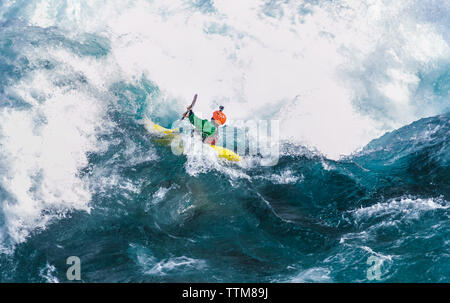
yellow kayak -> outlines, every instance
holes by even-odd
[[[169,144],[177,136],[179,136],[180,132],[179,128],[173,129],[168,129],[161,126],[155,123],[150,119],[148,117],[144,117],[143,122],[144,122],[144,126],[149,133],[158,137],[155,141],[164,144]],[[223,147],[217,146],[207,145],[213,148],[217,153],[219,158],[222,158],[231,161],[236,162],[241,161],[241,157],[233,151]]]

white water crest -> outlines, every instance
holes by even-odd
[[[163,104],[182,110],[195,92],[199,93],[198,111],[209,114],[219,104],[223,104],[229,117],[236,119],[272,118],[281,120],[282,139],[311,146],[332,158],[353,152],[384,132],[409,123],[422,117],[436,114],[449,106],[441,99],[430,99],[431,88],[422,88],[419,74],[425,75],[440,71],[436,63],[450,63],[447,20],[436,17],[436,11],[449,11],[449,3],[435,1],[426,5],[420,1],[398,1],[394,3],[379,0],[365,1],[286,1],[278,3],[272,1],[250,0],[237,3],[225,0],[203,1],[174,0],[138,1],[41,1],[24,4],[25,19],[31,25],[44,27],[55,26],[71,31],[95,33],[106,37],[113,43],[111,56],[119,67],[116,71],[124,80],[132,81],[144,74],[155,83],[168,96],[174,96],[170,104]],[[3,10],[20,2],[16,1],[5,5]]]

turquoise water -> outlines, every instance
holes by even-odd
[[[449,282],[450,265],[449,248],[450,151],[448,5],[432,0],[425,9],[419,1],[405,1],[395,6],[345,6],[327,1],[255,1],[251,7],[227,5],[224,1],[129,1],[72,4],[68,1],[4,1],[0,8],[0,282],[66,282],[67,257],[78,256],[81,261],[81,280],[89,282]],[[198,111],[203,114],[224,103],[230,126],[240,126],[238,119],[277,119],[281,121],[280,156],[276,166],[261,166],[258,157],[245,156],[241,165],[186,155],[173,155],[168,147],[155,143],[140,122],[145,114],[166,127],[176,120],[195,92],[199,93]],[[373,279],[372,265],[377,264],[379,274]],[[402,23],[402,29],[391,29],[393,24]]]

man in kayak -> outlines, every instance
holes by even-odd
[[[226,120],[226,116],[223,112],[224,107],[220,105],[219,110],[214,112],[212,117],[209,122],[207,119],[202,119],[196,116],[193,112],[192,107],[188,107],[188,111],[184,115],[184,117],[188,118],[191,124],[193,124],[196,130],[202,133],[202,140],[203,142],[211,145],[215,145],[218,139],[218,127],[225,124]]]

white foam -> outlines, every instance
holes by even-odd
[[[189,271],[200,271],[204,270],[207,266],[206,260],[197,259],[185,256],[167,258],[159,260],[153,255],[149,249],[141,245],[137,244],[131,243],[130,248],[133,255],[134,255],[139,266],[141,266],[142,270],[145,274],[151,275],[162,276],[169,274],[172,272]]]
[[[425,199],[417,198],[403,197],[396,199],[392,199],[386,202],[376,204],[371,206],[358,209],[351,211],[358,220],[370,217],[375,217],[383,215],[391,215],[389,216],[399,215],[403,218],[410,219],[418,219],[420,215],[425,212],[440,209],[446,209],[450,206],[448,202],[439,198],[431,198]]]
[[[185,164],[186,172],[192,176],[197,176],[212,171],[218,171],[226,174],[230,177],[229,182],[233,185],[233,180],[240,179],[245,179],[249,180],[251,179],[241,168],[245,163],[236,162],[230,163],[226,160],[219,158],[216,150],[207,145],[202,143],[199,136],[182,135],[181,138],[183,141],[184,151],[183,151],[187,158],[187,162]]]
[[[283,280],[277,280],[274,282],[291,283],[327,283],[334,282],[330,276],[331,272],[328,268],[322,267],[315,267],[300,271],[300,272],[296,275]]]
[[[5,224],[0,229],[1,250],[8,253],[15,244],[25,241],[26,237],[35,229],[44,229],[50,220],[64,216],[71,210],[90,210],[89,202],[91,198],[88,180],[80,177],[79,171],[88,164],[87,153],[96,151],[104,147],[104,142],[97,141],[97,136],[110,126],[102,119],[105,113],[102,102],[94,97],[75,81],[77,75],[71,65],[78,64],[80,59],[66,53],[64,60],[53,71],[37,70],[30,72],[16,84],[6,89],[6,96],[20,99],[29,104],[30,108],[3,108],[0,112],[1,159],[0,163],[4,169],[0,181],[2,188],[7,193],[6,198],[1,204]],[[42,53],[33,53],[32,49],[23,50],[31,62],[47,57],[58,61],[58,56],[52,56],[52,52],[41,49]],[[74,80],[75,89],[56,84],[63,76]],[[88,80],[95,78],[88,70],[86,74]]]
[[[281,139],[306,145],[334,158],[350,153],[384,132],[403,125],[425,115],[436,113],[441,105],[429,104],[414,94],[420,84],[417,75],[421,70],[430,71],[441,62],[449,59],[449,45],[436,25],[425,18],[418,20],[414,0],[386,4],[382,1],[371,1],[365,4],[348,0],[338,4],[326,2],[316,5],[288,1],[277,5],[282,13],[276,18],[262,14],[263,1],[252,0],[238,6],[227,0],[214,0],[215,13],[201,13],[182,0],[128,1],[73,1],[39,0],[34,2],[18,1],[2,6],[1,18],[3,22],[6,10],[16,6],[20,8],[20,19],[23,24],[42,27],[56,26],[69,38],[79,39],[83,33],[93,33],[107,38],[111,44],[111,53],[105,58],[87,58],[76,56],[58,45],[46,46],[44,41],[36,47],[25,44],[21,54],[32,60],[37,57],[56,62],[60,69],[49,74],[44,71],[32,73],[15,87],[6,88],[7,94],[16,95],[32,106],[30,110],[18,111],[3,109],[0,115],[3,163],[8,164],[0,182],[11,196],[2,204],[6,225],[0,232],[2,244],[9,237],[14,242],[23,241],[32,229],[43,227],[55,215],[43,214],[43,209],[62,214],[71,209],[89,209],[90,194],[85,180],[79,178],[77,171],[87,163],[86,153],[100,149],[102,144],[95,137],[105,125],[101,125],[104,110],[93,94],[106,99],[108,86],[118,80],[133,83],[144,75],[160,88],[166,106],[182,112],[194,93],[200,93],[196,111],[210,113],[219,103],[224,105],[228,117],[235,119],[281,119]],[[231,168],[217,165],[217,160],[205,161],[193,158],[188,160],[187,171],[192,175],[212,169],[225,170],[236,178],[248,178],[245,174]],[[54,82],[60,77],[70,76],[80,72],[91,85],[91,93],[78,86],[75,90],[55,87]],[[308,6],[309,14],[299,14],[299,5]],[[36,93],[44,98],[43,102],[34,97]]]
[[[30,12],[30,24],[41,26],[58,26],[72,30],[102,33],[111,39],[113,58],[120,67],[121,75],[128,79],[139,78],[143,72],[165,92],[178,98],[171,106],[181,111],[195,91],[199,93],[199,101],[195,109],[207,113],[217,106],[214,101],[225,104],[227,114],[234,119],[262,118],[268,115],[282,121],[282,138],[316,148],[330,157],[335,158],[342,154],[348,154],[364,145],[387,130],[399,127],[420,117],[436,113],[438,106],[421,106],[425,100],[416,99],[414,92],[418,89],[419,81],[417,72],[449,57],[449,47],[439,30],[439,24],[427,23],[430,18],[417,18],[420,13],[414,8],[421,3],[415,0],[387,4],[382,1],[371,1],[365,4],[348,0],[338,4],[325,2],[315,5],[290,1],[276,4],[279,17],[266,16],[262,13],[265,2],[253,0],[238,5],[225,0],[217,0],[212,3],[216,11],[212,13],[201,13],[183,0],[156,1],[119,1],[74,3],[68,2],[63,5],[57,1],[38,1]],[[301,8],[309,10],[309,14],[299,14]]]
[[[206,262],[202,260],[195,259],[184,256],[180,257],[165,259],[158,262],[151,268],[145,271],[145,274],[154,275],[165,275],[175,270],[179,271],[182,270],[203,270],[206,266]]]
[[[288,169],[283,171],[279,174],[273,174],[266,176],[257,176],[256,179],[265,179],[270,181],[275,184],[294,184],[298,182],[302,182],[304,179],[304,177],[301,173],[299,176],[295,175],[294,174],[291,170]]]
[[[55,276],[56,272],[56,268],[55,266],[48,263],[46,263],[46,265],[42,268],[41,268],[39,272],[39,276],[43,278],[47,283],[59,283],[59,281],[57,277]]]
[[[175,189],[180,187],[176,184],[174,184],[168,187],[160,187],[152,196],[153,199],[151,201],[152,204],[156,204],[163,200],[166,195],[170,190]]]

